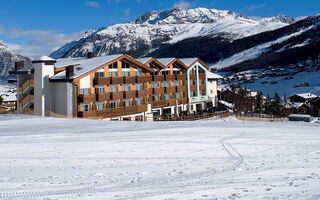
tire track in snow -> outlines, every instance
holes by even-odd
[[[126,184],[122,184],[117,186],[108,186],[102,185],[76,189],[53,190],[35,191],[12,192],[10,193],[0,193],[0,199],[34,198],[48,196],[76,195],[95,194],[116,192],[137,191],[141,190],[147,187],[150,188],[160,188],[163,190],[154,193],[150,192],[147,194],[140,194],[138,198],[142,198],[166,193],[166,191],[163,191],[166,187],[162,187],[169,184],[182,182],[183,183],[188,182],[193,180],[207,177],[211,175],[222,173],[233,170],[239,166],[243,161],[243,157],[231,144],[224,142],[228,139],[224,138],[220,138],[219,142],[223,148],[228,154],[233,161],[231,165],[221,170],[216,170],[213,168],[205,171],[194,173],[177,175],[168,177],[152,178],[140,182],[136,182]],[[171,193],[171,187],[167,187],[167,193]]]

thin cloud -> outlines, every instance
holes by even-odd
[[[262,3],[262,4],[255,5],[251,5],[248,9],[250,11],[251,11],[263,8],[267,6],[267,4],[266,3]]]
[[[175,8],[184,8],[185,9],[190,8],[191,5],[192,4],[183,0],[181,0],[177,2],[172,6]]]
[[[28,57],[35,58],[44,55],[48,55],[62,46],[67,43],[80,37],[84,32],[84,31],[69,34],[61,33],[57,31],[51,30],[24,30],[16,28],[12,28],[8,29],[2,27],[4,35],[5,34],[10,38],[18,38],[31,37],[27,44],[19,44],[7,43],[8,47],[20,54]]]
[[[88,1],[84,3],[85,6],[95,8],[100,8],[100,4],[98,2],[94,1]]]
[[[123,15],[127,17],[130,16],[131,12],[132,11],[128,8],[126,9],[125,9],[122,11]]]

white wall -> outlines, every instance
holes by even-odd
[[[63,115],[67,115],[67,97],[68,99],[67,90],[67,83],[65,82],[55,82],[54,85],[54,108],[52,111],[57,114]]]
[[[214,107],[217,106],[216,97],[217,99],[217,80],[208,80],[208,95],[209,99],[212,101]],[[212,90],[212,94],[211,92]]]
[[[90,88],[91,87],[90,76],[91,75],[89,75],[85,77],[80,79],[80,89]]]
[[[34,71],[35,69],[34,78],[35,83],[34,86],[34,108],[35,114],[39,115],[44,116],[49,114],[50,106],[50,104],[53,104],[54,98],[51,84],[48,79],[54,75],[54,65],[46,65],[43,63],[33,63]]]

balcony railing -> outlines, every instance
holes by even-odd
[[[19,107],[21,107],[21,108],[25,106],[26,104],[30,102],[34,102],[34,95],[28,95],[19,103]]]
[[[20,93],[24,92],[27,88],[34,85],[34,80],[33,79],[29,79],[27,80],[19,87],[18,92]]]
[[[111,109],[101,110],[95,110],[91,111],[79,112],[78,115],[79,117],[90,118],[106,118],[118,116],[134,114],[143,112],[147,111],[147,105],[135,105],[133,106],[127,107],[123,107]]]
[[[205,84],[201,84],[200,86],[199,84],[199,90],[205,90],[206,89],[206,85]]]

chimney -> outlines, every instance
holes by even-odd
[[[89,58],[89,59],[94,57],[94,53],[92,52],[88,52],[87,54],[87,58]]]
[[[17,61],[19,62],[15,62],[15,71],[19,70],[20,69],[24,68],[24,61]]]
[[[65,70],[66,70],[66,78],[68,78],[74,75],[74,66],[72,65],[68,65],[70,66],[67,66]]]

